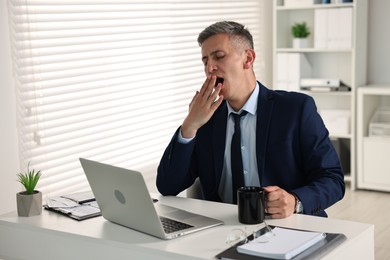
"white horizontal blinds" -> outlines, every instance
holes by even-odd
[[[9,0],[9,9],[13,50],[14,68],[18,102],[20,146],[22,169],[30,162],[33,167],[44,170],[39,187],[46,195],[56,195],[89,188],[78,159],[84,157],[141,171],[153,186],[157,166],[164,150],[172,135],[186,115],[191,98],[204,81],[203,67],[196,39],[199,32],[208,25],[219,20],[234,20],[247,24],[258,41],[260,32],[261,3],[257,1],[122,1],[80,0],[53,1],[49,0]]]

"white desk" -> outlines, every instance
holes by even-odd
[[[0,216],[0,258],[11,259],[107,259],[211,259],[229,246],[225,243],[227,234],[234,228],[245,227],[237,221],[237,209],[235,205],[217,203],[179,197],[159,197],[160,202],[223,220],[225,225],[216,227],[167,241],[163,240],[111,223],[100,217],[90,219],[79,222],[52,212],[44,210],[40,216],[28,217],[17,217],[16,213]],[[344,233],[348,239],[328,254],[323,259],[374,259],[374,225],[347,221],[300,215],[294,215],[288,218],[277,220],[267,220],[268,224],[286,227],[336,233]]]

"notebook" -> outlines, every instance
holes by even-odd
[[[164,239],[170,239],[205,229],[223,224],[223,221],[211,218],[165,205],[159,202],[153,203],[142,174],[137,171],[122,168],[82,158],[80,158],[80,161],[100,209],[103,217],[112,222],[147,234]],[[178,228],[181,230],[168,230],[168,228]]]
[[[338,233],[325,233],[325,238],[319,241],[302,252],[298,254],[291,258],[295,260],[312,259],[320,259],[326,255],[342,243],[348,239],[344,234]],[[252,254],[240,253],[237,249],[243,245],[242,243],[238,243],[216,255],[216,258],[226,260],[224,259],[235,260],[252,260],[267,259],[271,259],[273,258]],[[291,244],[291,239],[288,243],[284,244],[279,244],[280,248],[284,247],[283,246]],[[248,240],[252,242],[254,239],[253,235],[248,236]],[[291,229],[294,230],[303,232],[306,230],[301,230]],[[271,227],[274,229],[277,227]],[[261,245],[261,243],[258,244]]]
[[[269,242],[261,242],[261,237],[257,238],[253,240],[248,243],[241,245],[237,247],[237,251],[240,253],[269,258],[274,259],[290,259],[301,253],[325,238],[327,234],[320,232],[316,232],[302,231],[298,230],[275,227],[272,231],[274,235]]]

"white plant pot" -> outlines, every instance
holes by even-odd
[[[308,46],[308,39],[306,38],[293,38],[293,48],[307,48]]]

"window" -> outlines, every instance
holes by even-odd
[[[70,0],[62,1],[40,0],[8,0],[11,37],[13,52],[15,84],[17,94],[18,120],[21,165],[24,169],[29,161],[35,169],[42,169],[43,175],[38,188],[47,195],[58,195],[88,189],[88,185],[78,159],[82,157],[140,171],[153,189],[156,169],[163,152],[174,132],[186,115],[191,98],[204,81],[203,67],[200,56],[200,49],[196,41],[198,33],[209,24],[219,20],[233,20],[246,24],[254,36],[256,49],[264,35],[264,14],[263,1],[253,0],[242,1],[216,0],[212,1],[146,0]],[[256,74],[261,76],[263,66],[255,65]],[[262,58],[262,48],[257,50],[257,64]]]

